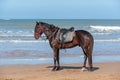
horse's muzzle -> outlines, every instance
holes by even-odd
[[[36,38],[36,36],[34,37],[37,41],[39,39],[38,35]]]

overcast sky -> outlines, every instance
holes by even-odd
[[[120,0],[0,0],[0,19],[120,19]]]

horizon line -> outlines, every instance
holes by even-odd
[[[73,18],[69,19],[65,18],[53,18],[55,20],[64,20],[62,19],[67,20],[120,20],[120,19],[90,19],[84,18],[85,19],[80,18],[82,19],[78,18],[80,19]],[[28,20],[29,19],[30,20],[35,19],[40,20],[40,18],[14,18],[12,19],[13,18],[10,19],[5,18],[7,19],[1,19],[0,17],[0,20]],[[52,18],[48,18],[44,19],[46,18],[41,18],[41,20],[47,20],[52,19]]]

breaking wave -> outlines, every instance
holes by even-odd
[[[44,42],[42,43],[47,42],[49,41],[47,40],[0,40],[0,43],[4,42],[3,43],[5,42],[6,44],[6,42],[11,43],[37,43]]]
[[[0,36],[4,36],[2,37],[7,36],[33,36],[34,32],[32,31],[26,31],[18,30],[20,31],[8,30],[1,30],[0,32]]]
[[[100,39],[94,41],[96,42],[120,42],[120,38],[116,39]]]
[[[0,43],[48,43],[50,41],[46,40],[0,40]],[[120,38],[116,38],[118,39],[95,39],[95,42],[120,42]]]
[[[107,32],[120,31],[120,26],[92,26],[91,24],[90,29],[91,27],[94,31],[101,32]]]

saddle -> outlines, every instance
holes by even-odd
[[[67,29],[63,28],[58,30],[60,31],[58,31],[56,39],[61,43],[71,42],[73,39],[75,35],[74,27],[69,28],[71,29]]]

